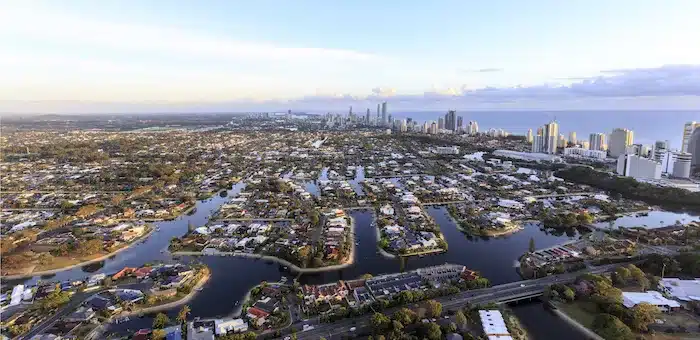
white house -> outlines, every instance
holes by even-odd
[[[666,312],[671,310],[680,308],[680,304],[676,301],[665,298],[660,292],[654,291],[649,291],[645,292],[623,292],[623,305],[628,308],[631,308],[637,305],[637,304],[645,302],[658,307],[662,311]]]

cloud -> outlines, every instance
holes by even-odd
[[[502,68],[482,68],[478,69],[460,69],[459,72],[466,73],[491,73],[502,72],[505,70]]]
[[[371,90],[372,94],[371,96],[380,97],[388,97],[392,96],[396,94],[396,90],[392,88],[376,87]]]
[[[668,65],[654,68],[607,70],[601,71],[600,75],[586,78],[566,84],[545,84],[529,86],[469,88],[465,87],[440,90],[434,89],[417,94],[402,94],[393,90],[378,87],[371,90],[369,94],[362,96],[350,94],[316,94],[288,100],[260,100],[256,101],[244,100],[209,103],[204,102],[195,104],[148,106],[131,105],[132,110],[138,107],[147,112],[162,112],[170,110],[187,112],[188,108],[198,108],[207,107],[211,110],[231,111],[242,110],[280,110],[290,108],[297,110],[318,111],[340,110],[345,111],[348,105],[361,108],[365,107],[374,108],[380,99],[379,94],[393,93],[388,103],[392,109],[403,110],[450,109],[549,109],[556,110],[579,109],[692,109],[700,106],[700,65]],[[41,111],[41,104],[12,101],[0,101],[0,112],[26,112],[31,107],[33,111]],[[79,104],[72,103],[70,109],[80,108]],[[90,108],[100,107],[100,105],[91,103]],[[67,107],[51,111],[66,111]],[[110,113],[115,110],[103,109]]]
[[[186,56],[205,57],[222,60],[233,58],[285,60],[328,61],[352,61],[363,62],[382,59],[373,54],[343,49],[280,46],[266,43],[239,41],[224,37],[176,28],[132,23],[119,23],[99,20],[42,8],[29,8],[16,3],[11,6],[4,6],[0,14],[0,29],[4,34],[16,36],[28,40],[38,40],[50,43],[92,48],[104,48],[121,52],[132,52],[159,53],[165,56]]]

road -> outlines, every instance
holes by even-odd
[[[129,284],[119,285],[114,287],[104,288],[95,291],[87,292],[79,292],[73,295],[68,303],[59,308],[59,310],[53,315],[32,328],[29,332],[19,338],[21,339],[30,339],[35,335],[40,334],[50,328],[57,321],[61,318],[71,313],[81,305],[85,301],[92,296],[110,289],[136,289],[143,288],[144,283],[133,283]]]
[[[546,287],[554,283],[569,283],[574,281],[576,277],[584,273],[598,274],[610,271],[622,264],[612,264],[592,268],[588,270],[531,280],[526,280],[504,284],[482,289],[461,292],[455,295],[442,297],[434,299],[443,304],[443,311],[454,310],[465,307],[469,304],[483,304],[507,300],[513,297],[533,295],[542,293]],[[295,323],[282,332],[289,335],[292,326],[300,331],[304,325],[313,325],[314,329],[296,333],[299,340],[305,339],[314,340],[324,337],[329,340],[338,339],[352,334],[365,332],[370,330],[370,320],[373,314],[368,314],[358,317],[345,319],[332,323],[320,323],[318,317]],[[381,312],[389,316],[405,306],[391,308]],[[354,332],[349,329],[356,328]]]

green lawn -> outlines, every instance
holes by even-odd
[[[581,301],[575,301],[571,303],[560,303],[556,306],[563,312],[580,323],[584,326],[590,329],[592,325],[594,319],[596,315],[596,306],[593,302]]]

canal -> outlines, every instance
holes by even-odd
[[[537,224],[527,224],[522,231],[498,238],[472,237],[460,232],[445,207],[431,206],[425,208],[440,227],[448,243],[448,251],[441,254],[407,258],[386,258],[377,251],[376,231],[373,222],[373,212],[359,210],[350,212],[355,221],[356,241],[355,261],[353,265],[342,270],[299,276],[301,284],[318,284],[356,278],[367,273],[375,275],[416,269],[421,267],[446,263],[461,264],[480,273],[495,285],[520,280],[517,270],[517,259],[528,250],[530,239],[533,239],[537,248],[544,248],[579,237],[576,232],[555,234],[544,231]],[[173,259],[166,250],[170,239],[184,235],[190,223],[198,226],[206,223],[209,216],[231,197],[239,193],[245,185],[239,182],[230,189],[226,198],[216,195],[209,199],[197,202],[195,214],[181,216],[174,220],[155,223],[158,229],[148,239],[129,248],[104,261],[45,276],[2,282],[9,285],[21,283],[34,284],[38,279],[57,281],[81,279],[96,273],[113,273],[127,266],[140,266],[147,262],[158,261],[170,262],[192,260],[188,258]],[[195,259],[205,263],[212,269],[212,276],[203,289],[188,303],[192,311],[191,315],[204,318],[221,317],[231,315],[251,287],[264,280],[270,282],[279,280],[283,276],[294,278],[295,274],[284,271],[281,266],[257,260],[232,257],[199,257]],[[577,339],[581,336],[538,304],[517,305],[513,308],[535,339]],[[110,330],[122,333],[150,327],[151,317],[135,318],[122,324],[110,326]],[[663,217],[668,222],[696,217],[672,213]],[[167,311],[173,319],[180,307]],[[315,186],[314,182],[308,182],[307,188]],[[352,183],[357,186],[358,177]],[[325,177],[326,168],[321,177]]]

